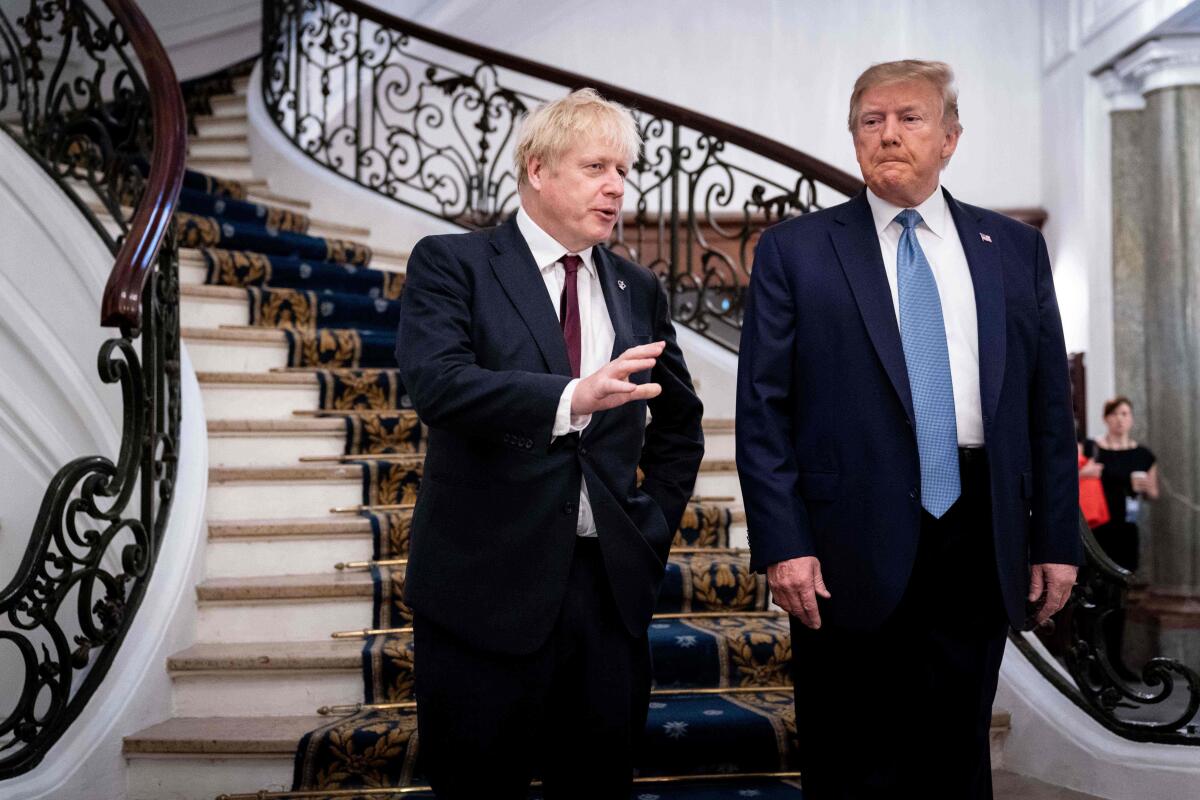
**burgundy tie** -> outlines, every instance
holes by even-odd
[[[581,363],[581,331],[577,287],[577,274],[583,262],[579,255],[567,254],[561,260],[565,269],[565,280],[560,305],[561,310],[560,319],[572,372],[572,377],[579,378]]]

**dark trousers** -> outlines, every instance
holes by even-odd
[[[814,631],[792,618],[793,662],[800,761],[805,800],[875,800],[886,797],[919,797],[925,800],[988,800],[992,797],[989,744],[991,710],[1008,627],[997,576],[990,519],[990,496],[986,458],[981,453],[961,457],[962,496],[939,520],[922,511],[921,539],[911,580],[896,611],[879,629],[867,632],[840,630],[827,625]],[[855,587],[829,586],[834,596],[855,591]]]
[[[414,623],[414,649],[420,766],[440,800],[507,800],[528,797],[531,778],[541,776],[545,800],[611,800],[630,796],[634,752],[645,728],[650,686],[648,638],[631,639],[619,619],[596,539],[577,541],[564,603],[550,639],[533,654],[518,656],[481,651],[418,616]],[[504,597],[479,597],[479,603],[504,603]]]

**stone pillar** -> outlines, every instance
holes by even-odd
[[[1200,37],[1177,37],[1148,42],[1116,64],[1105,83],[1135,90],[1144,98],[1144,110],[1122,109],[1113,112],[1114,246],[1114,324],[1117,388],[1133,399],[1139,422],[1135,437],[1146,442],[1158,455],[1161,495],[1153,510],[1153,526],[1144,532],[1145,575],[1151,579],[1143,613],[1132,615],[1156,633],[1157,651],[1200,668],[1200,499]]]

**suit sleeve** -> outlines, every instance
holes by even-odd
[[[792,399],[795,391],[794,356],[797,311],[775,235],[768,229],[757,244],[744,315],[738,369],[736,423],[736,458],[745,506],[751,550],[751,568],[762,572],[770,564],[798,557],[816,555],[807,511],[798,489],[798,466],[793,446]]]
[[[531,440],[531,447],[549,447],[559,401],[571,378],[554,374],[482,368],[477,362],[472,340],[472,288],[464,268],[445,243],[435,237],[427,237],[416,245],[407,264],[405,286],[402,294],[396,353],[401,379],[421,420],[431,427],[452,430],[500,442]]]
[[[1078,469],[1067,355],[1045,239],[1037,233],[1035,271],[1039,326],[1038,347],[1030,394],[1030,440],[1033,464],[1034,488],[1031,506],[1030,563],[1082,564],[1082,548],[1078,531]]]
[[[662,393],[648,403],[652,418],[646,429],[642,453],[639,465],[645,475],[641,489],[652,498],[663,512],[669,530],[673,535],[678,526],[692,492],[704,450],[702,427],[703,406],[693,387],[691,377],[676,339],[675,330],[668,313],[669,304],[662,286],[655,281],[656,294],[653,341],[663,340],[666,346],[651,373],[651,381],[662,386]]]

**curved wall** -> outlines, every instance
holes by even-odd
[[[54,472],[76,456],[96,454],[115,459],[120,440],[122,407],[119,386],[103,384],[97,373],[97,354],[102,342],[116,332],[99,326],[99,301],[113,258],[84,217],[51,179],[5,133],[0,135],[0,265],[0,587],[8,583],[25,550],[43,494]],[[207,479],[207,440],[198,384],[185,350],[182,355],[182,400],[184,414],[175,500],[158,563],[132,628],[102,685],[77,719],[34,771],[0,783],[0,798],[13,799],[93,800],[124,797],[126,787],[120,737],[169,717],[171,698],[165,658],[190,643],[194,606],[191,593],[199,575],[204,529],[203,511]],[[12,646],[0,649],[0,717],[11,711],[24,670]]]

